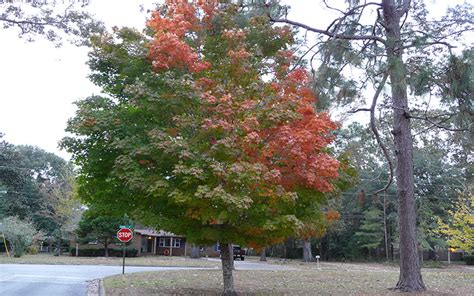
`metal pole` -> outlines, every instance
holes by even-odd
[[[5,247],[6,252],[8,257],[11,259],[11,258],[8,248],[6,240],[4,234],[2,233],[3,240]]]
[[[172,248],[173,242],[173,238],[171,235],[170,240],[170,246],[169,250],[170,249],[169,255],[171,258],[172,254]]]
[[[317,261],[317,269],[320,270],[321,270],[320,263],[320,257],[321,256],[317,255],[315,257]]]
[[[126,244],[124,241],[123,246],[123,265],[122,274],[126,273],[125,272],[125,260],[126,248]]]

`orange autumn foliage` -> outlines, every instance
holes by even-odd
[[[239,225],[239,230],[245,229],[245,236],[258,239],[247,241],[249,246],[257,248],[269,243],[282,241],[291,230],[284,225],[292,224],[302,237],[320,236],[324,234],[324,220],[334,221],[337,211],[318,216],[309,210],[305,211],[306,205],[321,202],[315,198],[299,199],[297,191],[303,188],[325,193],[333,190],[332,182],[338,177],[339,162],[330,156],[327,147],[334,139],[332,132],[337,126],[326,113],[316,112],[315,107],[316,97],[309,86],[308,72],[301,68],[292,69],[296,58],[291,50],[275,50],[269,58],[262,58],[251,29],[234,27],[224,22],[211,30],[213,16],[218,13],[219,1],[208,1],[166,0],[165,9],[155,12],[147,25],[154,30],[153,40],[148,44],[149,51],[148,56],[155,72],[180,71],[186,74],[186,81],[199,103],[193,117],[193,144],[198,143],[199,151],[196,155],[205,156],[206,161],[216,162],[220,169],[213,171],[209,187],[211,192],[216,181],[224,193],[229,193],[229,199],[239,200],[242,191],[250,192],[245,197],[251,201],[244,207],[249,214],[255,209],[253,220],[248,220],[249,224],[260,219],[278,220],[270,227],[262,223],[257,226]],[[192,210],[186,211],[186,219],[199,219],[199,214],[205,212],[205,218],[201,217],[203,225],[214,226],[227,223],[230,218],[221,218],[220,213],[213,213],[206,200],[198,200],[190,198]],[[275,28],[274,35],[286,40],[291,32],[286,28]],[[248,171],[250,178],[233,181],[232,174],[245,175]],[[175,129],[166,133],[171,136],[180,135],[180,140],[186,136]],[[270,74],[263,78],[262,64]],[[210,171],[202,161],[205,173]],[[280,216],[285,216],[288,220],[279,221]],[[230,211],[228,216],[234,216],[234,211]],[[212,31],[210,35],[203,34]]]
[[[204,23],[208,23],[217,9],[218,1],[197,1],[195,4],[187,1],[173,0],[165,0],[167,10],[164,17],[160,11],[153,12],[151,19],[147,22],[147,26],[153,29],[155,33],[153,39],[149,45],[149,52],[148,56],[152,63],[154,69],[158,71],[172,69],[170,68],[186,69],[192,72],[199,72],[210,68],[210,63],[201,59],[196,50],[187,43],[186,38],[189,33],[198,30]],[[197,15],[196,7],[201,8],[205,16],[200,20]]]
[[[329,222],[333,222],[340,219],[341,216],[339,212],[335,210],[331,209],[332,210],[328,210],[325,214],[326,220]]]

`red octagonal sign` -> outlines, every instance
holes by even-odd
[[[131,229],[127,228],[121,228],[117,233],[117,238],[122,242],[129,242],[133,237],[133,233]]]

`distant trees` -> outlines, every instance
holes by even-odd
[[[469,118],[472,118],[472,108],[466,106],[464,95],[472,82],[460,79],[468,66],[455,57],[452,50],[460,39],[468,38],[467,32],[472,32],[473,7],[468,3],[449,9],[446,15],[438,19],[430,19],[428,10],[423,1],[400,0],[360,1],[346,1],[337,4],[322,0],[320,4],[336,15],[332,22],[325,28],[318,28],[272,13],[283,10],[271,1],[265,1],[268,16],[272,22],[293,25],[315,34],[314,46],[310,46],[307,54],[320,63],[311,64],[319,94],[330,94],[343,106],[353,106],[352,112],[366,112],[370,118],[370,127],[385,157],[390,172],[386,184],[373,192],[376,194],[387,190],[395,177],[396,181],[398,204],[398,225],[400,240],[400,277],[395,289],[403,291],[421,291],[426,289],[423,282],[418,258],[415,191],[412,123],[416,120],[424,120],[425,124],[451,131],[471,129],[473,120],[462,128],[457,127],[455,121],[467,113],[460,111],[468,109]],[[437,93],[444,97],[445,101],[457,102],[457,112],[432,112],[429,99],[421,109],[417,105],[424,94],[433,95]],[[385,117],[391,121],[387,129],[393,138],[393,148],[389,149],[379,131],[380,126],[375,119],[377,109],[386,111]],[[438,71],[441,59],[453,61],[449,67],[450,71]],[[373,91],[372,99],[364,100],[362,90]],[[390,91],[384,92],[386,86],[390,86]],[[461,85],[462,92],[455,91]],[[343,71],[350,67],[352,71]],[[435,87],[443,84],[442,88]]]
[[[3,1],[0,10],[0,25],[5,29],[17,29],[19,37],[31,41],[40,36],[52,42],[57,46],[61,45],[62,41],[66,35],[69,40],[77,45],[87,43],[91,34],[98,33],[103,31],[103,24],[94,20],[91,15],[81,10],[90,1],[60,1],[52,0],[50,1]]]
[[[21,220],[33,223],[34,227],[60,244],[64,236],[75,228],[82,212],[81,204],[74,191],[75,175],[72,166],[63,159],[53,154],[36,147],[26,146],[17,146],[10,144],[3,140],[0,144],[0,218],[16,217]]]

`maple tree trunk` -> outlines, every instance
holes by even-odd
[[[224,290],[222,295],[227,296],[232,296],[237,295],[234,288],[233,273],[233,258],[231,252],[232,244],[226,243],[222,243],[221,246],[221,257],[223,276],[224,286]]]
[[[312,256],[311,245],[310,239],[306,239],[304,240],[303,241],[303,258],[304,262],[311,262],[313,258]]]
[[[264,248],[266,247],[262,248],[260,255],[260,261],[267,261],[266,254],[266,248]]]
[[[397,183],[398,208],[400,241],[400,274],[398,283],[394,289],[404,292],[424,291],[426,289],[422,279],[418,253],[416,231],[416,209],[414,193],[413,150],[413,146],[408,109],[406,71],[403,59],[402,41],[400,39],[400,27],[401,13],[399,13],[398,6],[395,0],[383,0],[382,3],[387,39],[386,50],[389,64],[388,72],[391,84],[391,93],[394,112],[393,133],[395,145],[395,155],[397,163],[395,172]]]

